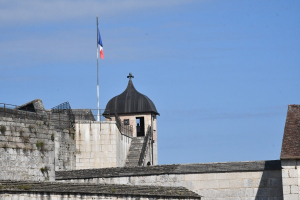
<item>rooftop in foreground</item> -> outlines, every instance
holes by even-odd
[[[126,196],[157,197],[169,197],[181,199],[187,199],[191,198],[196,199],[202,198],[197,194],[183,187],[174,187],[152,186],[140,186],[108,184],[100,184],[80,183],[76,183],[48,182],[19,181],[0,181],[0,193],[7,192],[38,192],[61,193],[72,193],[76,194],[80,193],[87,194],[96,194],[116,196]]]
[[[66,171],[56,171],[56,180],[78,179],[101,178],[115,177],[134,176],[146,175],[145,176],[164,174],[182,174],[205,173],[235,172],[259,171],[268,170],[281,170],[281,160],[270,160],[268,161],[253,161],[237,162],[215,163],[206,163],[184,164],[162,165],[149,166],[145,167],[138,166],[134,167],[120,167],[108,168],[90,169],[86,169]]]

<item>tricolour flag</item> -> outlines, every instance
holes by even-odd
[[[103,44],[101,38],[99,28],[98,31],[98,43],[100,47],[100,58],[104,59],[103,48]]]

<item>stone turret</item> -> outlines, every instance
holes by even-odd
[[[127,87],[124,92],[119,95],[114,97],[107,103],[105,111],[103,115],[106,117],[106,121],[111,121],[109,120],[115,121],[114,115],[115,111],[119,116],[123,125],[128,125],[133,127],[133,137],[144,137],[146,133],[148,126],[152,126],[153,136],[153,164],[157,164],[157,115],[159,115],[153,102],[146,95],[142,94],[136,90],[131,79],[134,78],[131,73],[126,77],[129,78]]]

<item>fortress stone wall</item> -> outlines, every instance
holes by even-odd
[[[49,121],[37,114],[37,118],[41,118],[45,120],[38,120],[4,117],[0,117],[0,180],[32,180],[36,181],[51,180],[55,180],[55,170],[70,170],[75,169],[76,164],[75,153],[76,149],[75,144],[75,132],[74,134],[68,129],[63,129],[55,128]]]
[[[132,138],[128,136],[121,133],[117,127],[115,121],[104,121],[100,122],[94,121],[90,121],[86,122],[82,121],[78,121],[75,126],[76,132],[76,147],[77,151],[76,160],[76,169],[104,168],[107,167],[120,167],[124,166],[126,159],[127,154],[131,143]]]
[[[76,183],[118,184],[137,185],[184,187],[200,195],[205,200],[238,199],[238,200],[255,199],[266,199],[278,200],[283,199],[281,164],[279,159],[274,161],[235,162],[229,163],[217,163],[195,164],[171,165],[163,165],[144,167],[115,168],[73,171],[56,172],[56,177],[57,181]]]
[[[280,160],[266,161],[183,164],[124,167],[126,157],[130,157],[129,147],[137,157],[139,161],[144,157],[144,161],[150,160],[151,154],[151,140],[146,139],[149,134],[144,138],[133,138],[120,132],[115,121],[98,122],[91,120],[71,120],[70,110],[58,110],[57,114],[47,111],[28,111],[27,107],[33,109],[35,104],[43,109],[41,100],[35,100],[30,103],[14,109],[4,108],[0,110],[0,199],[28,199],[32,200],[43,199],[143,199],[181,199],[232,200],[300,200],[300,194],[300,127],[300,105],[289,105],[284,133]],[[147,141],[142,143],[133,143],[136,139]],[[137,151],[137,144],[142,149]],[[156,131],[156,122],[153,130]]]
[[[283,178],[282,185],[285,196],[285,199],[300,199],[300,174],[300,160],[298,159],[294,159],[296,160],[282,160],[282,180]]]
[[[72,170],[76,169],[76,152],[77,154],[76,147],[75,132],[72,128],[71,130],[65,129],[59,129],[56,131],[58,131],[54,138],[55,146],[55,152],[54,150],[55,156],[55,170]]]
[[[1,180],[36,180],[34,181],[42,180],[55,180],[55,172],[54,137],[58,134],[57,130],[53,129],[46,121],[24,120],[12,118],[0,117],[0,124],[0,174]]]

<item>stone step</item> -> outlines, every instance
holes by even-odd
[[[138,166],[138,163],[140,156],[144,141],[144,137],[135,137],[137,138],[133,138],[131,142],[131,146],[130,146],[129,150],[125,164],[125,166]]]

